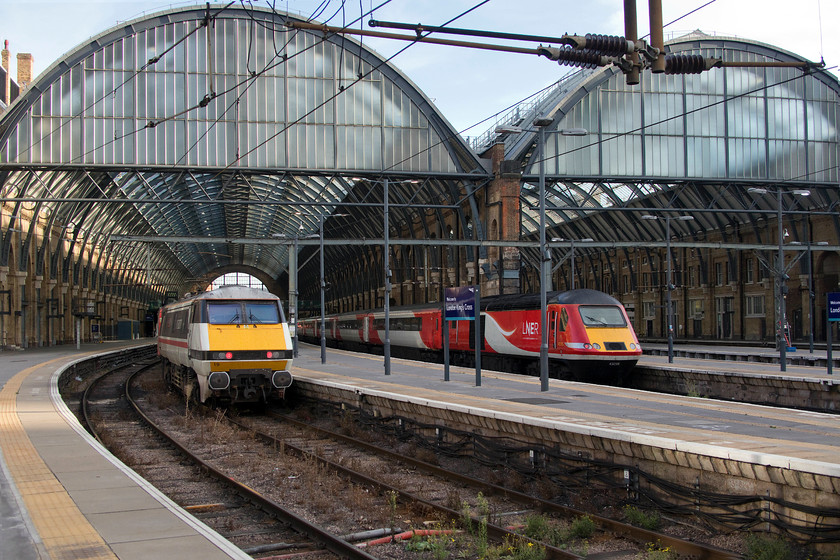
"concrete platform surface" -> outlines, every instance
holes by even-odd
[[[96,355],[134,345],[149,344],[148,340],[86,345],[81,348],[61,347],[0,353],[0,466],[0,526],[0,558],[29,559],[94,559],[117,558],[125,560],[201,558],[205,560],[250,557],[184,511],[115,458],[86,432],[60,398],[57,387],[59,373],[73,363]]]
[[[301,343],[299,357],[294,363],[293,374],[299,379],[353,386],[365,391],[384,392],[396,398],[435,401],[445,408],[458,407],[475,412],[482,410],[487,414],[521,416],[528,422],[553,425],[562,430],[726,459],[741,459],[748,462],[840,477],[840,424],[836,415],[659,393],[551,379],[548,391],[541,391],[538,377],[483,371],[477,387],[475,369],[452,367],[450,381],[443,381],[443,365],[392,359],[390,376],[384,376],[383,356],[353,353],[327,348],[327,364],[320,364],[319,348]],[[729,368],[741,374],[777,375],[769,364],[742,362],[722,362],[681,358],[675,366],[690,368]],[[784,376],[823,376],[829,384],[838,381],[811,367],[790,366]],[[643,361],[660,363],[667,358],[644,356]]]

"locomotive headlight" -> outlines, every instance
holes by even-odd
[[[224,390],[228,388],[230,384],[230,378],[227,372],[219,371],[217,372],[211,372],[208,378],[208,383],[209,387],[213,390]]]
[[[232,352],[221,352],[217,353],[217,359],[222,360],[229,360],[233,358],[233,356]]]

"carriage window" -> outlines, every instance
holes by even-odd
[[[598,306],[582,305],[579,309],[580,314],[584,324],[588,327],[623,327],[627,325],[619,307],[615,306]]]
[[[212,324],[239,324],[243,323],[241,305],[237,302],[226,303],[218,302],[208,302],[207,308],[208,314],[208,322]]]
[[[174,313],[174,325],[172,329],[171,335],[180,338],[185,338],[188,333],[188,323],[189,309],[183,309]]]
[[[277,305],[272,301],[267,302],[245,302],[246,318],[246,323],[273,324],[280,322]]]
[[[397,318],[390,321],[392,330],[403,331],[422,331],[422,318],[416,317],[406,317],[404,318]]]
[[[422,331],[422,318],[418,317],[390,317],[389,322],[390,330],[397,331]],[[373,322],[373,326],[374,330],[380,330],[384,331],[385,327],[385,320],[384,319],[375,319]]]
[[[172,330],[172,325],[173,319],[171,313],[165,313],[163,316],[163,324],[160,331],[163,336],[171,336]]]

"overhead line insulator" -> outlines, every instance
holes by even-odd
[[[607,56],[620,56],[631,53],[635,51],[635,47],[634,43],[620,36],[614,36],[595,34],[586,34],[585,37],[584,49],[596,53]]]
[[[567,47],[546,47],[541,45],[537,49],[538,54],[545,57],[558,62],[560,64],[584,68],[594,68],[600,66],[605,66],[611,63],[612,59],[595,52]]]
[[[665,55],[665,74],[698,74],[710,69],[721,65],[721,60],[713,58],[707,58],[700,55],[672,54]]]

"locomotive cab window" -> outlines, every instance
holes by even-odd
[[[271,324],[276,324],[280,322],[277,305],[272,301],[268,302],[245,302],[246,323]]]
[[[560,315],[560,320],[558,326],[558,331],[565,332],[569,321],[569,316],[567,311],[565,307],[562,307]]]
[[[612,306],[581,305],[579,309],[580,315],[585,326],[590,327],[623,327],[627,325],[619,307]]]
[[[277,305],[272,301],[221,302],[211,301],[207,303],[207,319],[210,324],[276,324],[284,321]]]
[[[230,302],[208,302],[207,306],[208,322],[212,324],[238,324],[242,323],[242,312],[240,303]]]

